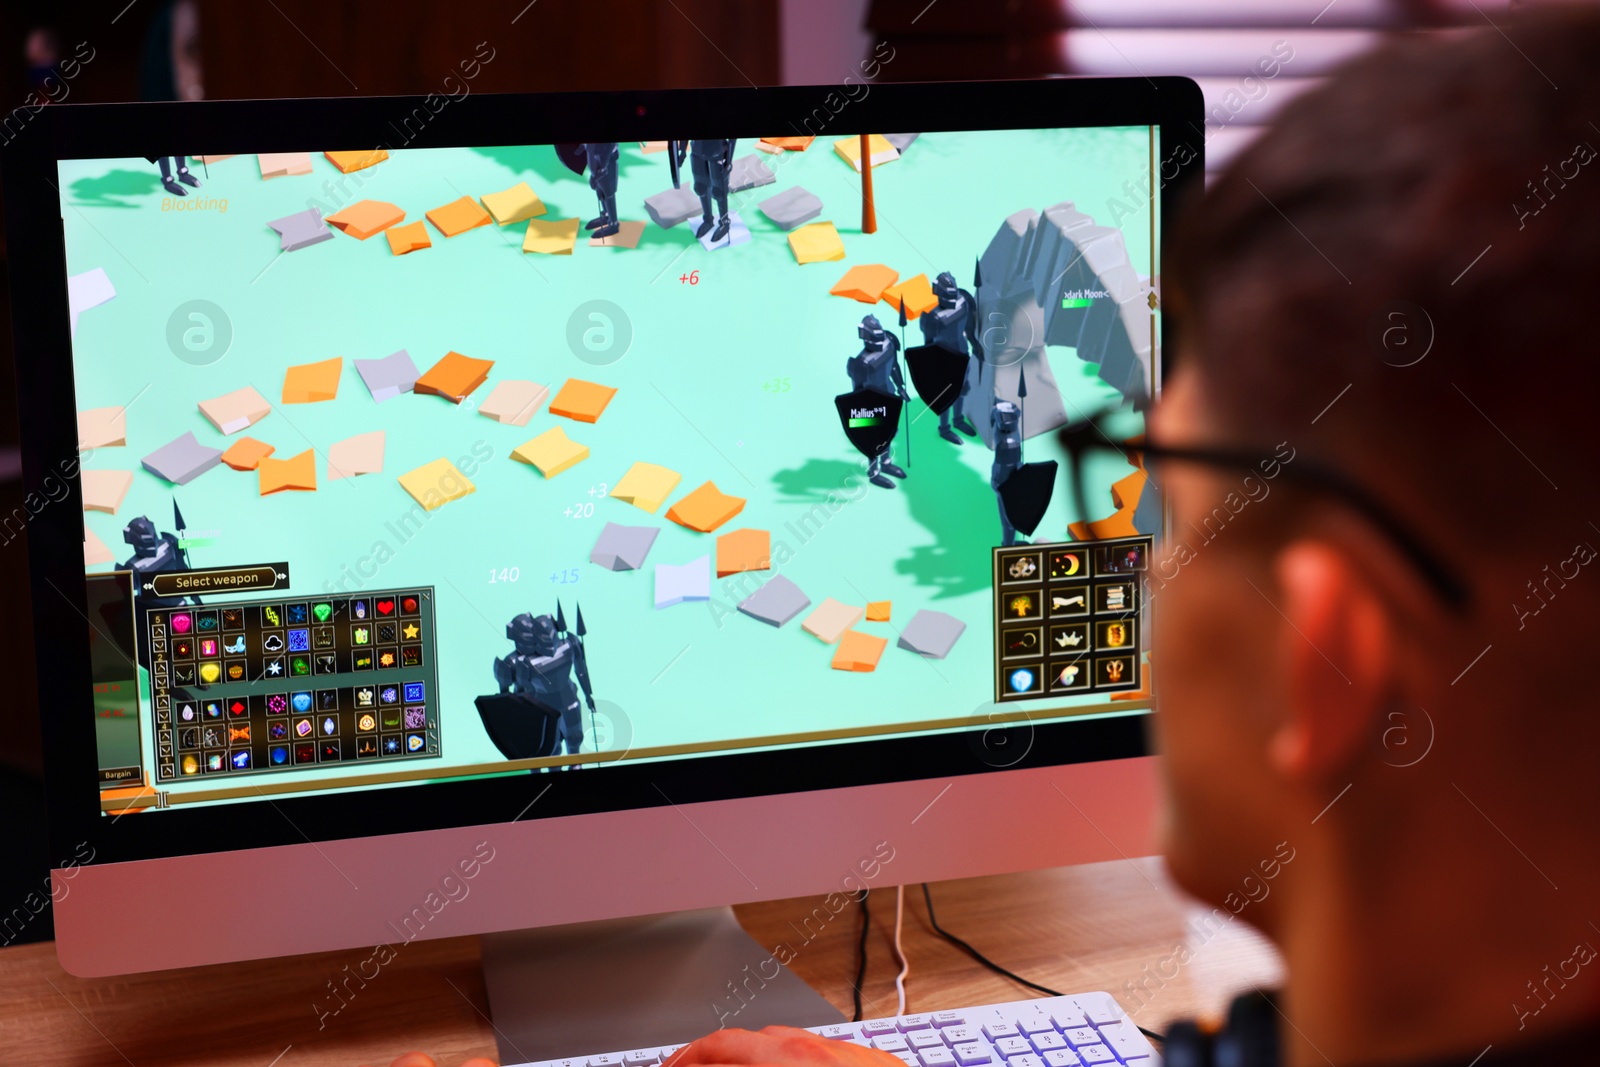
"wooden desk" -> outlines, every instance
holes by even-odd
[[[384,1067],[402,1052],[419,1048],[449,1067],[471,1056],[496,1056],[475,937],[410,944],[319,1031],[313,1002],[327,999],[326,984],[367,954],[344,952],[106,979],[80,980],[60,970],[51,943],[0,949],[0,1042],[7,1063],[94,1065],[204,1064],[246,1067],[352,1067],[368,1063]],[[1160,1030],[1172,1018],[1218,1012],[1239,989],[1279,982],[1279,963],[1270,945],[1237,920],[1201,926],[1189,921],[1211,913],[1177,896],[1155,860],[1135,860],[943,883],[931,887],[941,925],[1016,973],[1064,992],[1107,990],[1145,1027]],[[983,968],[931,931],[919,888],[907,887],[902,943],[910,962],[908,1011],[926,1011],[1029,997],[1029,991]],[[850,1015],[858,910],[844,910],[807,944],[797,929],[819,900],[793,899],[741,906],[735,910],[747,933],[769,949],[784,941],[798,948],[791,970]],[[877,888],[872,895],[869,971],[863,989],[867,1017],[894,1013],[893,892]],[[204,936],[204,922],[247,921],[221,903],[195,911],[196,924],[176,936]],[[1177,945],[1186,942],[1193,958],[1180,969],[1170,961]],[[1127,993],[1129,981],[1143,984],[1140,998]]]

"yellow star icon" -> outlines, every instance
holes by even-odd
[[[413,623],[408,623],[403,629],[403,633],[406,639],[411,640],[417,638],[420,632],[419,628]]]

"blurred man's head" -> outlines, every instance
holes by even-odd
[[[1164,472],[1183,567],[1157,594],[1160,738],[1171,795],[1166,847],[1177,878],[1219,904],[1287,839],[1297,856],[1275,893],[1244,914],[1289,947],[1313,925],[1370,922],[1397,952],[1471,934],[1477,959],[1522,967],[1569,957],[1575,941],[1600,938],[1579,916],[1600,884],[1591,852],[1600,818],[1600,717],[1594,709],[1600,533],[1600,372],[1595,323],[1600,301],[1600,17],[1593,12],[1515,20],[1450,39],[1404,40],[1365,57],[1291,104],[1191,210],[1166,281],[1180,339],[1151,437],[1162,444],[1228,444],[1287,461],[1264,495],[1228,472],[1172,463]],[[1334,495],[1295,484],[1297,464],[1337,468],[1393,510],[1471,590],[1466,606],[1454,610],[1390,536]],[[1501,945],[1499,930],[1462,929],[1498,904],[1546,925]],[[1528,992],[1514,980],[1483,1001],[1511,1022],[1505,1003]]]

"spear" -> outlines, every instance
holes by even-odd
[[[905,330],[907,323],[907,318],[903,291],[899,298],[899,307],[898,320],[900,333],[901,351],[905,350]],[[906,465],[911,467],[911,439],[909,413],[910,404],[903,403],[903,413],[905,417],[906,435]],[[899,361],[899,354],[897,354],[897,364]]]
[[[178,546],[178,558],[185,570],[193,569],[187,549],[183,544],[186,532],[186,523],[182,515],[175,494],[173,498],[174,524]],[[196,605],[203,604],[199,596],[192,596],[188,598]]]
[[[181,513],[175,494],[173,498],[174,526],[177,533],[179,558],[185,569],[192,569],[187,549],[183,544],[186,527],[186,523]]]
[[[568,632],[563,609],[560,601],[558,597],[556,613],[555,625],[558,641],[558,643],[566,638]]]
[[[1025,400],[1027,393],[1025,372],[1024,365],[1019,362],[1019,382],[1018,386],[1019,412],[1018,428],[1019,438],[1019,453],[1018,462],[1020,467],[1022,461],[1022,449],[1025,442]]]
[[[579,681],[583,681],[587,674],[586,662],[584,648],[584,638],[586,634],[586,628],[581,611],[581,604],[575,603],[576,619],[575,640],[577,648],[577,662],[585,665]],[[585,698],[590,705],[591,729],[590,733],[594,740],[596,753],[598,753],[600,744],[595,719],[595,713],[590,695],[586,691]]]

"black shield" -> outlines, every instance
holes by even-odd
[[[584,175],[587,165],[587,152],[584,143],[558,143],[553,146],[559,160],[570,170],[576,174]]]
[[[1007,517],[1016,529],[1026,535],[1031,536],[1045,515],[1052,497],[1058,465],[1056,460],[1024,464],[1010,475],[999,487],[998,492]]]
[[[895,437],[903,404],[903,399],[873,390],[864,389],[837,396],[835,401],[842,426],[848,439],[863,455],[870,459],[879,455]]]
[[[528,759],[554,755],[559,744],[559,711],[525,693],[512,693],[479,696],[474,701],[489,738],[505,757],[513,760]]]
[[[905,355],[912,382],[920,398],[937,415],[943,415],[960,396],[968,369],[969,357],[937,344],[925,344],[907,348]]]

